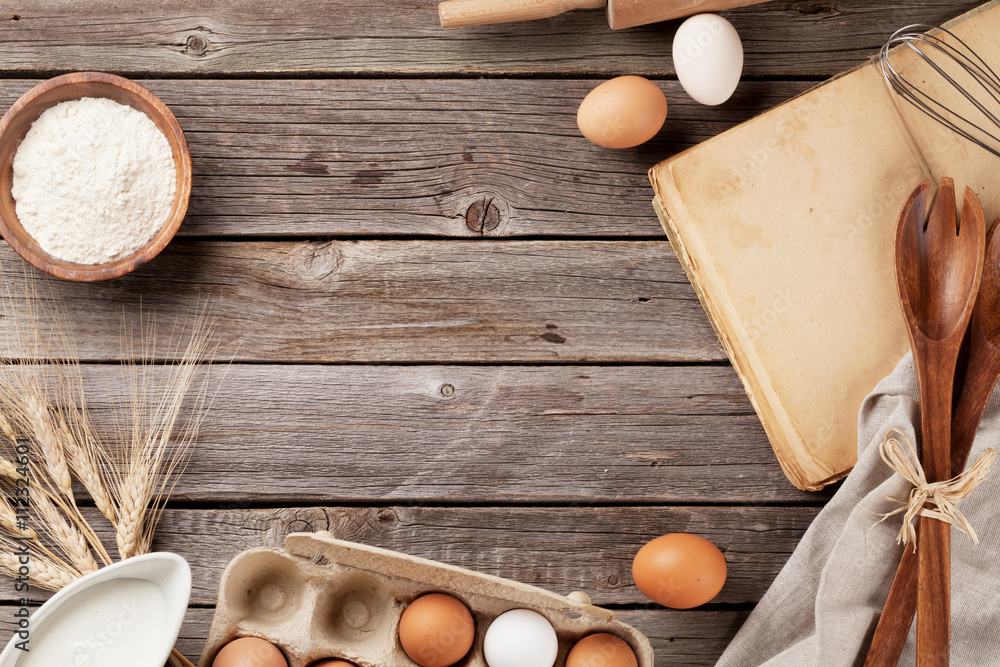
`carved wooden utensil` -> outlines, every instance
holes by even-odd
[[[996,234],[1000,221],[999,216],[987,236],[986,256],[979,291],[970,322],[970,345],[967,374],[952,418],[951,450],[951,476],[959,475],[964,469],[979,425],[993,389],[1000,379],[1000,235]],[[917,554],[908,546],[904,551],[865,661],[864,667],[893,667],[897,664],[911,626],[917,605]]]
[[[951,432],[952,398],[957,358],[979,287],[984,259],[985,223],[981,205],[972,190],[966,187],[960,224],[956,217],[954,185],[951,178],[942,178],[928,215],[929,182],[925,182],[916,188],[903,207],[896,229],[895,244],[895,262],[897,286],[912,349],[919,390],[922,444],[921,462],[929,482],[943,481],[951,477]],[[917,667],[946,667],[949,659],[950,621],[950,524],[920,516],[919,525],[917,607]]]
[[[449,28],[534,20],[552,17],[576,9],[606,9],[609,25],[612,29],[623,29],[708,12],[715,12],[763,2],[768,0],[449,0],[438,5],[442,27]]]

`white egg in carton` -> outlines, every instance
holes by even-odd
[[[617,635],[633,649],[640,667],[653,667],[653,652],[647,638],[630,626],[615,620],[613,612],[592,605],[582,592],[562,596],[534,586],[388,550],[335,539],[330,533],[295,533],[286,538],[285,549],[257,548],[241,553],[228,564],[220,583],[219,600],[199,667],[210,667],[221,647],[239,637],[258,637],[272,643],[282,651],[291,667],[309,667],[321,659],[340,658],[361,667],[416,667],[403,651],[398,638],[399,619],[406,606],[425,593],[447,593],[462,601],[471,610],[476,626],[476,637],[472,649],[455,667],[488,667],[483,656],[483,637],[494,618],[512,609],[531,609],[541,614],[553,625],[560,643],[556,666],[562,666],[571,647],[586,635],[601,632]]]

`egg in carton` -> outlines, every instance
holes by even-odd
[[[454,667],[488,667],[483,655],[484,636],[492,621],[505,612],[516,609],[530,609],[543,615],[555,629],[560,647],[555,665],[563,665],[572,646],[583,637],[596,633],[610,633],[624,640],[634,651],[639,667],[653,667],[653,652],[648,639],[632,627],[615,620],[613,612],[592,605],[583,592],[562,596],[541,588],[410,555],[336,539],[329,532],[291,534],[286,538],[285,549],[257,548],[243,552],[229,563],[221,580],[217,608],[199,667],[210,667],[221,647],[239,637],[257,637],[275,644],[285,655],[290,667],[309,667],[322,659],[341,658],[361,667],[416,667],[400,646],[397,627],[405,607],[426,593],[446,593],[464,602],[475,619],[476,636],[471,651]]]

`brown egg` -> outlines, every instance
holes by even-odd
[[[646,597],[665,606],[677,609],[687,609],[705,604],[717,595],[724,585],[727,569],[725,558],[718,548],[707,540],[699,536],[685,533],[674,533],[657,538],[644,545],[635,556],[632,568],[633,579],[640,590]]]
[[[432,593],[417,598],[404,611],[399,622],[399,639],[404,652],[416,663],[422,667],[449,667],[463,658],[471,648],[475,637],[475,625],[472,615],[464,603],[449,595],[438,593]]]
[[[637,659],[631,647],[622,639],[614,635],[606,633],[598,633],[587,636],[575,644],[571,650],[566,660],[565,667],[638,667]]]
[[[251,637],[237,639],[227,644],[221,649],[212,663],[212,667],[288,667],[288,663],[279,649],[272,644],[262,639]]]
[[[312,667],[355,667],[355,665],[346,661],[339,659],[326,659],[314,664]]]
[[[589,93],[579,107],[577,118],[579,130],[588,140],[603,147],[620,149],[637,146],[653,138],[662,127],[667,116],[667,101],[661,89],[653,82],[639,76],[622,76],[602,83]]]

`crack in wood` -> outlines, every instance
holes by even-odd
[[[469,208],[466,215],[466,221],[467,227],[472,231],[484,235],[497,229],[500,222],[500,212],[498,207],[494,203],[495,198],[491,197],[475,201]]]

